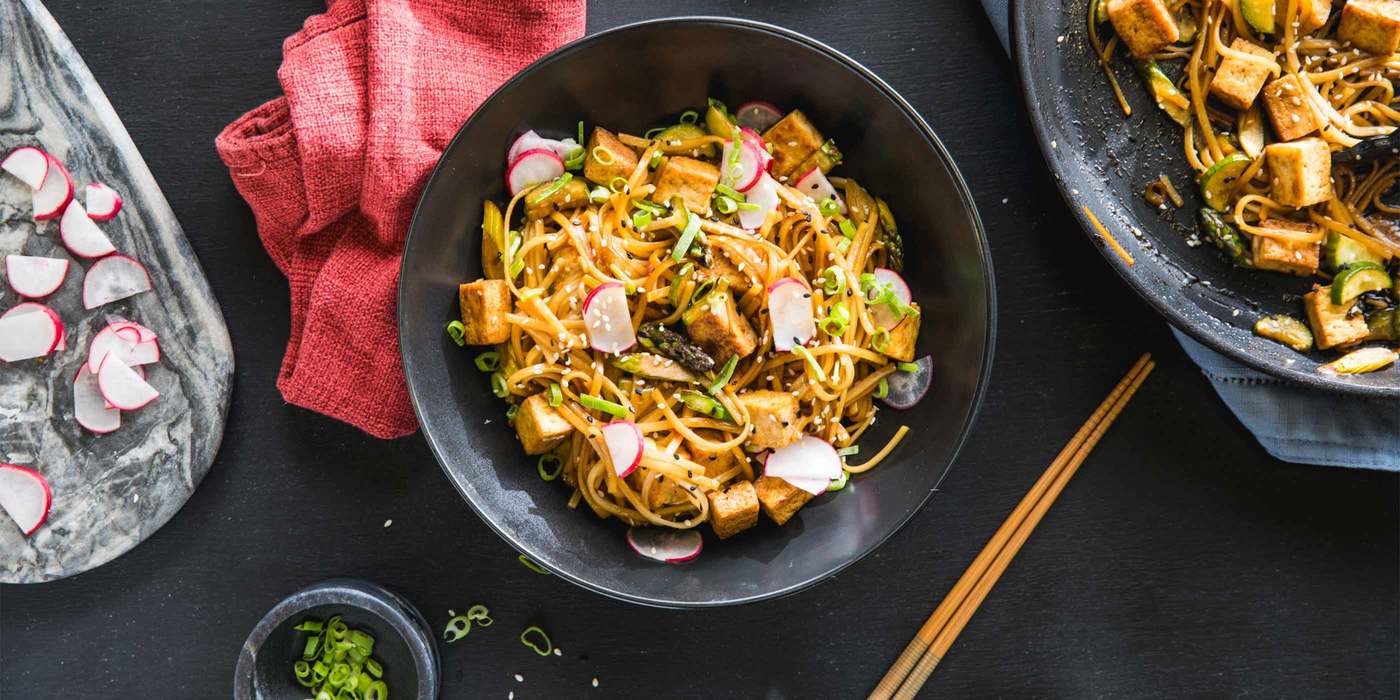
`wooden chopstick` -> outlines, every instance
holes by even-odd
[[[920,688],[1045,513],[1128,401],[1155,366],[1148,354],[1144,354],[1075,434],[1008,517],[912,640],[870,695],[871,700],[912,697]]]

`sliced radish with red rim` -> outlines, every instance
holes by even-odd
[[[47,306],[36,302],[23,302],[10,309],[0,316],[0,320],[18,314],[42,312],[48,314],[60,330],[60,336],[53,351],[61,351],[66,349],[66,330],[57,313]]]
[[[778,183],[770,176],[766,172],[762,172],[757,183],[745,193],[747,198],[747,203],[756,205],[757,209],[746,208],[739,210],[739,219],[742,227],[749,230],[754,230],[760,228],[766,220],[769,213],[777,209],[780,200],[777,191]]]
[[[107,315],[106,319],[109,325],[114,326],[119,330],[123,327],[129,327],[135,329],[139,334],[139,338],[138,342],[147,342],[157,340],[158,336],[155,331],[138,323],[124,319],[118,316],[112,315]]]
[[[617,476],[626,477],[639,465],[645,450],[645,444],[641,430],[634,422],[622,420],[609,423],[600,430],[601,434]]]
[[[98,386],[102,396],[111,406],[123,410],[135,410],[143,407],[159,397],[159,392],[144,380],[139,373],[110,353],[103,359],[97,375]]]
[[[912,372],[901,369],[887,375],[888,395],[881,400],[887,405],[898,410],[907,410],[915,406],[927,393],[931,385],[932,369],[931,357],[925,355],[914,362],[915,368]]]
[[[520,155],[528,151],[538,149],[549,150],[561,158],[566,158],[579,148],[579,144],[571,138],[559,140],[542,137],[533,130],[529,130],[518,137],[512,144],[508,151],[507,158],[508,164],[516,161]]]
[[[18,178],[33,190],[41,189],[49,170],[49,158],[46,153],[36,148],[27,146],[14,149],[0,164],[0,168]]]
[[[54,158],[46,154],[48,169],[40,187],[34,190],[32,198],[34,220],[39,221],[55,218],[64,213],[73,196],[73,184],[70,176],[64,167]]]
[[[85,308],[90,309],[151,290],[152,284],[150,277],[144,266],[132,258],[122,255],[112,255],[98,261],[88,271],[84,280],[83,297]]]
[[[121,424],[121,411],[112,407],[102,396],[96,376],[85,365],[81,365],[73,383],[75,420],[84,428],[94,433],[101,434],[109,433],[119,428]]]
[[[524,152],[510,163],[507,174],[507,180],[510,193],[513,196],[532,186],[548,182],[563,175],[565,168],[563,160],[550,149],[536,148]]]
[[[0,506],[22,531],[25,536],[32,535],[45,521],[52,505],[52,491],[46,479],[35,470],[22,466],[10,464],[0,464]]]
[[[722,173],[724,182],[729,183],[739,192],[747,192],[754,187],[765,172],[771,157],[763,147],[761,137],[756,137],[750,132],[743,132],[738,146],[739,150],[737,169],[729,166],[731,155],[734,147],[732,140],[724,145],[721,162],[726,171]]]
[[[111,354],[128,366],[135,366],[159,362],[160,354],[157,341],[153,340],[143,342],[139,340],[141,336],[134,324],[121,325],[113,324],[103,329],[96,334],[90,343],[86,365],[90,372],[96,374],[105,358]]]
[[[20,296],[31,298],[40,298],[50,295],[62,285],[69,267],[69,261],[64,259],[16,255],[8,255],[5,259],[6,274],[10,287]]]
[[[63,335],[63,325],[55,313],[19,313],[0,318],[0,360],[12,362],[45,356],[54,351]]]
[[[736,121],[741,126],[750,128],[759,131],[764,131],[783,118],[783,113],[776,105],[763,101],[751,101],[740,105],[735,112]]]
[[[686,562],[697,558],[703,549],[703,538],[700,533],[694,530],[678,530],[660,527],[632,527],[627,531],[626,538],[631,549],[640,556],[660,562],[673,564]]]
[[[886,268],[876,268],[872,273],[878,286],[888,285],[892,290],[895,298],[904,305],[909,305],[912,301],[912,294],[908,285],[899,273]],[[872,319],[877,326],[890,330],[904,319],[895,310],[890,308],[888,304],[879,304],[871,308]],[[867,296],[867,302],[871,299],[873,290],[864,290]]]
[[[636,343],[636,339],[624,286],[617,282],[607,282],[591,290],[585,299],[582,309],[587,334],[592,348],[607,353],[616,354],[628,350]]]
[[[67,206],[59,225],[61,238],[66,248],[76,256],[89,259],[98,258],[112,254],[116,249],[108,237],[89,216],[82,204],[73,199]]]
[[[787,277],[777,280],[768,286],[768,305],[773,332],[774,349],[783,352],[791,351],[794,347],[807,344],[816,334],[816,327],[811,298],[811,292],[805,284],[796,278]]]
[[[842,465],[840,457],[829,443],[812,435],[804,435],[795,442],[773,451],[766,461],[763,472],[766,476],[784,479],[796,487],[815,495],[825,492],[830,481],[841,477]]]
[[[843,215],[847,213],[846,205],[826,176],[818,167],[814,166],[794,183],[795,188],[819,203],[829,198],[834,198],[838,205],[838,211]]]
[[[102,183],[90,183],[84,189],[84,197],[85,207],[89,217],[96,221],[106,221],[115,217],[121,209],[123,201],[119,194],[110,187]]]

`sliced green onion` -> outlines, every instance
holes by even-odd
[[[659,166],[664,155],[664,153],[658,149],[659,150],[654,151],[648,165],[649,169],[655,169]]]
[[[383,672],[382,665],[376,659],[370,658],[365,661],[365,668],[369,675],[375,678],[382,678]]]
[[[652,214],[646,211],[638,211],[631,216],[632,226],[635,229],[642,229],[652,223],[653,219]]]
[[[843,294],[846,289],[846,276],[843,270],[839,267],[834,265],[829,267],[823,272],[822,279],[822,287],[824,294],[828,297],[837,297]]]
[[[857,230],[854,224],[848,219],[841,221],[838,225],[839,228],[844,237],[848,239],[854,239],[857,233]]]
[[[311,665],[306,661],[300,660],[295,662],[293,667],[295,676],[299,684],[305,687],[312,687],[314,684],[311,677]]]
[[[388,696],[388,688],[386,682],[378,680],[370,683],[363,694],[361,700],[387,700]]]
[[[691,214],[682,202],[680,207],[685,216],[685,224],[678,241],[671,254],[672,259],[678,262],[684,258],[700,228],[700,217]]]
[[[852,456],[860,453],[860,449],[859,445],[853,445],[845,447],[836,450],[838,456]]]
[[[335,641],[339,641],[345,638],[349,631],[348,625],[342,621],[338,615],[331,617],[327,624],[328,635],[331,640]]]
[[[303,654],[303,659],[308,660],[314,659],[318,654],[322,640],[321,635],[315,635],[308,638],[304,647]]]
[[[533,650],[538,654],[542,656],[550,656],[553,650],[552,642],[545,631],[537,626],[531,626],[526,628],[521,632],[520,637],[521,643]],[[531,638],[531,632],[542,642],[543,646],[532,641]]]
[[[918,370],[918,365],[912,362],[898,362],[896,365],[899,371],[906,372],[913,372]]]
[[[697,284],[693,292],[688,306],[691,305],[704,298],[713,290],[716,284],[715,278],[705,278]]]
[[[592,203],[599,203],[606,202],[610,195],[610,193],[606,187],[598,186],[589,191],[589,201]]]
[[[314,684],[318,685],[324,682],[330,671],[330,665],[324,662],[317,660],[312,667],[312,679]]]
[[[524,268],[526,262],[521,258],[513,261],[509,269],[509,275],[512,279],[520,275]]]
[[[587,153],[586,149],[582,147],[578,147],[569,153],[564,160],[564,165],[567,170],[575,171],[580,169],[585,165]]]
[[[570,173],[566,172],[556,178],[538,192],[530,196],[529,200],[529,204],[539,204],[549,197],[563,189],[574,176]]]
[[[736,204],[737,209],[741,211],[758,211],[762,208],[757,204],[749,202],[740,202]]]
[[[738,203],[729,197],[724,195],[719,195],[714,198],[715,209],[721,213],[726,215],[734,213],[738,210]]]
[[[488,627],[493,623],[493,619],[489,615],[489,610],[485,605],[479,604],[475,604],[468,609],[466,613],[467,618],[475,622],[482,627]]]
[[[505,415],[508,422],[513,422],[517,416],[520,406],[512,403],[506,410]]]
[[[851,320],[850,312],[844,304],[838,303],[832,307],[828,315],[819,322],[819,327],[825,332],[833,336],[841,336],[844,332]]]
[[[558,478],[562,472],[563,466],[563,462],[556,456],[552,454],[547,454],[541,456],[537,462],[537,470],[542,480],[547,481],[552,481]]]
[[[631,205],[637,208],[650,212],[653,216],[658,217],[665,216],[668,212],[667,207],[645,200],[635,199],[631,201]]]
[[[617,403],[595,396],[587,394],[579,395],[579,403],[586,408],[607,413],[617,418],[626,418],[629,412],[627,408],[621,404]]]
[[[323,631],[324,627],[323,623],[320,621],[312,619],[307,619],[295,626],[292,630],[319,633]]]
[[[500,398],[504,398],[509,394],[509,390],[506,378],[502,372],[498,371],[491,375],[490,381],[492,394]]]
[[[655,127],[644,132],[644,138],[650,140],[655,138],[655,136],[666,130],[669,127]]]
[[[727,107],[724,102],[711,97],[707,99],[707,105],[716,109],[722,113],[728,114]]]
[[[580,120],[577,125],[577,141],[581,146],[584,142],[584,121]]]
[[[462,322],[458,320],[453,320],[446,325],[446,331],[455,344],[460,347],[465,346],[465,328]]]
[[[827,382],[827,375],[814,356],[805,346],[798,345],[794,347],[794,352],[796,352],[804,358],[817,376],[819,382]]]
[[[878,279],[874,275],[873,273],[862,273],[857,277],[862,290],[866,290],[867,295],[872,288],[879,285]]]
[[[450,618],[444,630],[444,640],[448,643],[453,643],[465,637],[469,634],[471,626],[471,621],[466,617],[462,615],[457,615]]]
[[[882,327],[877,327],[871,338],[871,347],[878,352],[883,352],[888,348],[890,340],[890,335],[888,330]]]
[[[477,355],[474,361],[477,368],[483,372],[494,372],[500,369],[500,354],[495,351],[488,351]]]
[[[351,643],[358,649],[362,651],[367,655],[372,653],[373,648],[375,641],[373,636],[359,630],[353,630],[350,635]]]
[[[837,244],[836,248],[838,252],[845,254],[849,249],[852,243],[851,239],[842,238]]]
[[[679,122],[682,124],[696,124],[699,118],[699,113],[695,110],[686,110],[680,115]]]
[[[823,216],[830,217],[839,213],[840,209],[840,203],[835,196],[830,196],[820,201],[818,207],[820,212]]]
[[[327,683],[333,687],[338,688],[343,685],[350,675],[351,670],[348,664],[342,663],[338,663],[333,665],[330,675],[327,679]]]
[[[732,377],[738,362],[738,355],[731,355],[719,372],[712,383],[708,387],[708,393],[715,395],[726,386]]]
[[[620,193],[627,189],[628,185],[626,180],[620,176],[615,176],[608,182],[608,189],[614,193]]]
[[[562,389],[558,383],[551,383],[548,388],[548,402],[551,407],[559,407],[562,403]]]
[[[518,560],[522,565],[538,574],[545,575],[550,575],[549,571],[538,564],[534,562],[525,555],[519,555]]]
[[[723,405],[712,397],[697,391],[688,389],[680,392],[680,398],[687,408],[719,420],[732,421],[733,417]]]
[[[595,146],[591,152],[593,159],[601,165],[607,166],[613,164],[614,160],[611,153],[601,146]]]
[[[746,196],[729,186],[721,183],[722,184],[717,184],[715,188],[716,192],[732,199],[736,202],[746,202]]]
[[[692,263],[688,262],[680,268],[678,273],[672,280],[669,285],[668,300],[673,307],[677,307],[680,301],[679,296],[680,287],[684,282],[692,273],[694,267]]]
[[[743,172],[740,166],[740,147],[741,131],[737,125],[731,130],[730,151],[724,167],[723,179],[728,179],[732,182],[737,180],[738,176]]]
[[[840,477],[831,481],[827,488],[827,492],[836,492],[844,489],[847,485],[849,478],[849,473],[843,467]]]
[[[881,399],[888,397],[889,393],[889,385],[886,377],[882,377],[879,382],[876,389],[873,394],[874,398]]]
[[[383,668],[379,661],[371,657],[375,639],[366,632],[350,628],[338,614],[328,619],[324,625],[318,620],[305,620],[293,629],[297,632],[323,631],[325,635],[315,635],[308,638],[302,659],[293,663],[293,673],[298,684],[309,689],[316,700],[327,698],[334,700],[365,700],[364,691],[370,688],[373,680],[361,670],[367,668],[376,676],[382,676]],[[382,684],[380,699],[387,697],[387,684]]]

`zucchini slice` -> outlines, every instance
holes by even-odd
[[[1312,349],[1314,345],[1314,337],[1308,326],[1302,321],[1291,316],[1281,314],[1262,317],[1255,324],[1253,330],[1258,335],[1278,342],[1300,352],[1306,352]]]
[[[1366,261],[1352,263],[1343,268],[1334,278],[1332,286],[1332,302],[1339,305],[1347,303],[1364,293],[1369,291],[1393,288],[1393,282],[1390,276],[1380,264]]]
[[[1381,266],[1384,261],[1362,244],[1334,231],[1328,231],[1323,244],[1323,261],[1327,268],[1335,274],[1348,265],[1361,262],[1369,262]]]
[[[1232,153],[1213,164],[1203,175],[1200,184],[1202,194],[1208,206],[1219,211],[1227,211],[1230,205],[1229,195],[1239,177],[1251,165],[1252,159],[1242,153]]]
[[[665,129],[657,134],[655,140],[669,146],[671,141],[684,141],[708,135],[706,130],[698,125],[694,124],[676,124]],[[713,157],[717,155],[715,144],[711,143],[692,150],[686,154],[692,157]]]
[[[1263,151],[1265,143],[1265,134],[1263,116],[1257,103],[1247,110],[1240,112],[1237,122],[1238,137],[1241,148],[1248,157],[1257,158]]]
[[[730,138],[736,125],[729,115],[717,105],[712,103],[708,106],[704,118],[706,129],[710,135],[719,136],[725,138]]]
[[[1367,317],[1368,331],[1367,340],[1382,341],[1393,341],[1400,340],[1400,310],[1392,308],[1376,311]]]
[[[1320,372],[1328,374],[1356,374],[1376,371],[1384,368],[1394,363],[1400,355],[1394,350],[1382,347],[1368,347],[1350,352],[1337,360],[1319,367]]]
[[[1240,8],[1245,21],[1255,30],[1261,33],[1268,34],[1274,33],[1276,28],[1275,15],[1276,15],[1275,0],[1241,0]]]
[[[1185,126],[1190,123],[1190,112],[1189,106],[1189,99],[1175,85],[1155,61],[1148,60],[1136,62],[1139,72],[1148,86],[1158,107],[1168,114],[1178,125]]]

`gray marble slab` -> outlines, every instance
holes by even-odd
[[[0,0],[0,155],[22,145],[37,145],[66,163],[77,188],[97,180],[118,189],[125,201],[119,216],[101,226],[120,251],[144,262],[152,276],[155,290],[90,311],[83,308],[80,286],[88,263],[74,261],[62,289],[42,301],[56,310],[66,325],[68,349],[45,360],[0,364],[0,461],[32,466],[46,476],[53,490],[53,504],[47,522],[29,539],[7,518],[0,517],[0,582],[36,583],[81,573],[127,552],[163,525],[186,501],[208,472],[221,440],[230,397],[233,366],[232,349],[222,315],[190,245],[150,171],[93,76],[52,17],[38,0]],[[123,427],[108,435],[93,435],[74,422],[71,383],[93,337],[111,314],[146,324],[159,334],[162,361],[149,367],[149,380],[162,394],[159,400],[139,411],[123,413]],[[29,189],[8,175],[0,177],[0,253],[70,258],[59,240],[56,221],[34,223]],[[7,287],[0,295],[0,312],[21,301]]]

